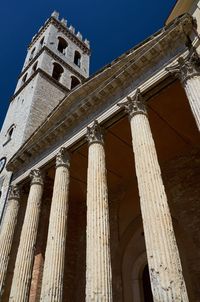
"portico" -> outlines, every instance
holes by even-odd
[[[68,104],[61,104],[61,108],[52,114],[52,119],[59,121],[58,125],[44,123],[31,139],[8,164],[15,171],[13,185],[18,185],[21,191],[26,190],[28,197],[20,239],[13,245],[18,251],[17,257],[13,252],[10,258],[15,264],[15,270],[3,269],[13,277],[5,281],[6,287],[12,289],[3,293],[3,301],[7,301],[9,296],[11,301],[35,301],[104,301],[145,302],[145,289],[143,271],[148,263],[150,271],[151,285],[154,301],[189,301],[199,294],[193,278],[195,269],[193,257],[198,258],[198,249],[192,245],[192,252],[187,248],[189,240],[188,231],[194,237],[199,215],[193,225],[189,224],[191,214],[197,211],[198,205],[194,203],[192,212],[186,198],[180,194],[184,193],[194,199],[198,196],[197,179],[185,169],[185,165],[192,165],[191,171],[197,170],[200,157],[198,149],[200,139],[195,117],[185,91],[179,80],[169,75],[165,63],[163,68],[139,84],[134,77],[130,80],[131,70],[124,69],[124,73],[116,77],[103,83],[104,87],[84,102],[84,94],[92,88],[92,81],[82,92],[83,99],[79,103],[79,108],[73,111],[76,104],[71,105],[70,100],[76,99],[81,93],[75,90],[72,94]],[[19,278],[23,273],[23,280],[27,280],[26,290],[22,287],[19,300],[14,293]],[[27,182],[27,176],[38,168],[42,172],[40,181]],[[31,249],[27,249],[27,268],[18,266],[19,260],[24,257],[24,248],[29,241]],[[42,240],[41,256],[42,260],[38,266],[35,251]],[[48,205],[47,215],[40,216],[44,210],[38,211],[45,201]],[[64,105],[70,113],[64,120],[63,113]],[[191,190],[185,187],[184,180],[187,176]],[[170,60],[167,65],[170,68],[176,64],[176,60]],[[31,226],[27,222],[27,214],[33,218]],[[26,231],[30,231],[30,226],[35,237],[27,236]],[[34,297],[29,294],[33,287],[37,293]],[[33,271],[37,280],[37,287],[33,283]],[[33,158],[26,166],[27,157]],[[177,166],[172,164],[178,158]],[[39,237],[44,228],[43,236]],[[20,294],[19,287],[16,294]],[[38,187],[33,190],[34,184]]]

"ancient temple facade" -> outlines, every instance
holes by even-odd
[[[0,237],[0,301],[21,302],[29,301],[62,302],[196,302],[200,301],[200,209],[199,205],[200,195],[200,134],[200,1],[178,0],[162,29],[103,68],[93,76],[89,76],[90,44],[86,39],[55,12],[45,23],[31,41],[22,71],[2,128],[0,139],[0,204],[1,214]]]

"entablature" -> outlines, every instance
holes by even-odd
[[[54,110],[47,119],[35,132],[32,136],[22,147],[14,157],[10,161],[7,166],[8,169],[13,171],[26,170],[26,163],[32,161],[37,166],[43,166],[54,157],[60,146],[71,148],[85,138],[87,125],[95,118],[104,123],[120,112],[117,103],[123,101],[127,95],[134,93],[138,86],[144,95],[150,95],[153,87],[157,86],[161,83],[174,80],[168,78],[169,74],[165,69],[166,66],[173,65],[180,55],[186,55],[188,51],[185,45],[186,35],[190,33],[192,28],[192,18],[187,15],[178,19],[173,26],[169,26],[158,34],[153,40],[149,40],[148,45],[143,45],[134,52],[121,57],[121,61],[114,60],[113,65],[118,65],[114,72],[112,72],[112,64],[108,66],[100,72],[90,78],[81,86],[76,88],[67,95]],[[21,172],[15,173],[19,181]]]

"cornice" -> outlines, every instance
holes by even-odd
[[[18,77],[18,79],[22,77],[30,67],[32,65],[37,61],[38,57],[45,51],[55,60],[59,62],[72,72],[82,80],[83,80],[87,79],[74,68],[66,62],[56,54],[50,49],[46,46],[43,46],[39,52],[37,54],[31,61],[24,69],[20,74]]]
[[[27,80],[16,92],[11,98],[10,101],[11,102],[15,99],[17,95],[19,95],[20,92],[30,83],[32,79],[36,77],[37,74],[41,74],[57,86],[63,91],[66,93],[70,91],[69,89],[60,83],[47,73],[41,69],[39,67]]]
[[[19,150],[9,162],[7,166],[8,170],[16,170],[21,164],[20,160],[26,163],[26,152],[32,155],[33,158],[37,156],[37,150],[41,150],[52,146],[58,138],[66,134],[66,130],[70,132],[72,128],[79,123],[91,113],[101,106],[111,97],[124,90],[125,87],[136,85],[137,89],[139,78],[144,88],[150,76],[149,72],[151,69],[151,75],[155,73],[155,78],[157,82],[160,80],[159,71],[158,66],[163,59],[173,61],[186,50],[185,44],[185,34],[189,34],[192,29],[192,18],[187,15],[175,20],[175,24],[161,30],[156,36],[152,36],[152,39],[148,39],[148,46],[143,45],[133,53],[127,52],[125,56],[121,56],[122,63],[120,66],[120,61],[116,60],[111,64],[88,80],[79,87],[70,92],[51,113],[46,120],[35,132],[31,137]],[[167,78],[168,74],[163,67],[162,78]],[[172,48],[169,49],[169,45],[174,48],[174,57],[172,57]],[[113,73],[110,73],[115,66],[119,67]],[[181,53],[176,52],[181,44]]]
[[[72,41],[81,49],[87,54],[90,55],[91,53],[91,52],[87,45],[77,37],[66,27],[58,20],[52,16],[45,22],[45,24],[44,25],[34,37],[28,47],[29,50],[33,45],[43,34],[50,24],[54,24],[58,29],[58,30],[62,32]]]

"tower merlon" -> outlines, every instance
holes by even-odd
[[[54,11],[49,19],[47,19],[44,25],[40,27],[37,34],[33,37],[31,42],[28,47],[29,50],[37,40],[40,39],[40,38],[43,33],[47,28],[50,24],[54,24],[60,31],[65,33],[67,35],[72,39],[73,39],[75,43],[77,43],[80,47],[84,48],[86,53],[90,54],[90,44],[87,38],[83,39],[83,37],[82,35],[78,30],[76,34],[76,30],[71,24],[68,28],[67,24],[67,20],[64,18],[63,17],[60,21],[59,18],[59,13],[56,11]]]

